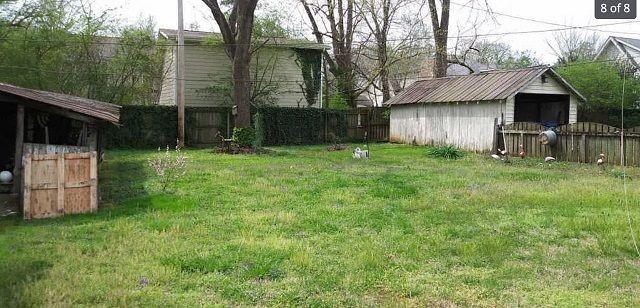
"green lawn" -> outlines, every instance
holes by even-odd
[[[154,151],[109,151],[101,172],[103,206],[98,214],[26,222],[14,217],[0,220],[0,306],[69,305],[139,306],[212,305],[277,305],[332,306],[336,305],[481,306],[640,306],[640,259],[633,247],[623,200],[623,187],[620,173],[599,170],[596,166],[573,164],[543,164],[537,159],[515,160],[510,166],[486,157],[470,154],[458,161],[433,159],[425,155],[427,148],[393,145],[374,145],[371,161],[354,161],[348,152],[325,152],[323,147],[278,147],[276,155],[236,156],[213,154],[207,150],[188,150],[189,168],[187,175],[172,186],[170,193],[161,194],[146,160]],[[640,169],[629,169],[629,207],[636,234],[640,238]]]

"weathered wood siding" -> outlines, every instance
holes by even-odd
[[[520,93],[539,94],[570,94],[570,92],[550,75],[545,73],[546,77],[546,81],[544,84],[541,77],[537,77],[528,84],[527,87],[520,91]]]
[[[185,49],[185,64],[186,68],[185,77],[185,91],[186,105],[196,107],[218,107],[231,105],[230,96],[205,90],[215,84],[220,88],[231,89],[232,79],[232,65],[223,46],[187,45]],[[306,101],[300,86],[304,81],[301,71],[296,61],[296,53],[291,49],[285,48],[263,47],[252,58],[252,77],[254,81],[261,80],[277,85],[276,102],[277,106],[290,107],[306,106]],[[175,105],[175,69],[167,73],[167,77],[164,83],[160,98],[160,105]],[[175,68],[174,53],[168,53],[165,60],[165,65],[171,65]]]
[[[23,160],[24,168],[23,211],[25,219],[55,217],[70,214],[93,212],[97,211],[98,205],[98,199],[97,152],[71,153],[43,154],[39,155],[31,154],[26,154]]]
[[[607,164],[621,164],[621,129],[603,124],[586,122],[581,122],[573,124],[559,126],[556,131],[558,140],[556,146],[552,147],[540,144],[538,135],[548,128],[535,123],[517,122],[503,127],[504,134],[500,133],[499,147],[506,143],[505,149],[512,155],[517,155],[520,150],[519,145],[523,145],[528,156],[541,158],[552,156],[561,161],[566,161],[586,163],[595,163],[601,153],[605,154]],[[624,147],[625,164],[633,166],[640,166],[640,127],[625,130]]]
[[[494,120],[499,119],[504,111],[505,104],[498,101],[493,102],[471,103],[463,103],[419,104],[392,106],[391,111],[390,141],[394,142],[407,143],[416,143],[420,145],[453,145],[470,151],[486,151],[491,150],[493,142]]]

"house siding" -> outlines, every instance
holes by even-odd
[[[162,82],[158,104],[161,105],[176,105],[176,73],[175,48],[172,49],[167,51],[164,57],[164,61],[163,65],[164,75]]]
[[[226,53],[225,47],[219,46],[189,45],[185,47],[185,97],[187,106],[204,107],[231,106],[232,69],[232,64]],[[253,55],[251,66],[253,82],[261,80],[277,85],[274,94],[276,105],[286,107],[300,107],[308,105],[300,86],[304,81],[301,70],[296,61],[296,55],[293,50],[286,48],[263,47]],[[160,104],[175,104],[175,64],[173,71],[168,74],[167,79],[163,84],[163,89],[160,100]],[[216,91],[210,90],[213,85],[217,87]],[[167,58],[174,57],[168,54]]]
[[[405,143],[410,143],[414,142],[420,145],[453,145],[468,150],[481,152],[491,150],[493,143],[494,122],[496,118],[500,119],[504,111],[505,105],[502,101],[490,101],[492,102],[469,103],[437,103],[404,105],[392,106],[390,120],[390,138],[392,142]]]

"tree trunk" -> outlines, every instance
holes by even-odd
[[[233,61],[234,95],[234,101],[237,107],[237,112],[234,126],[243,128],[251,126],[250,105],[252,87],[250,70],[251,54],[251,35],[253,27],[254,15],[254,11],[258,0],[239,0],[238,3],[237,37]]]
[[[233,99],[237,109],[235,120],[235,127],[245,128],[251,126],[251,121],[250,111],[252,87],[250,68],[251,57],[252,53],[251,38],[254,20],[254,13],[258,0],[237,0],[233,1],[233,7],[230,14],[225,14],[221,9],[217,0],[202,0],[210,9],[220,29],[224,42],[226,46],[228,55],[232,62],[233,92]]]
[[[440,17],[438,16],[438,12],[435,0],[429,0],[429,5],[430,13],[434,35],[435,51],[435,58],[433,70],[433,74],[435,78],[446,77],[447,74],[448,60],[447,46],[448,42],[449,17],[450,11],[450,0],[442,0],[441,11]]]
[[[235,118],[235,126],[241,128],[250,127],[250,105],[251,91],[250,60],[250,54],[242,52],[243,53],[237,53],[233,61],[233,76],[234,80],[233,95],[237,110]],[[240,50],[237,48],[236,52]]]
[[[435,51],[434,74],[434,78],[447,77],[448,59],[447,48],[448,43],[447,36],[443,36],[442,34],[436,34],[435,41]]]
[[[377,52],[378,50],[378,65],[380,70],[379,75],[380,81],[380,85],[382,92],[383,98],[383,102],[388,101],[391,97],[391,90],[389,78],[388,61],[387,47],[386,34],[384,38],[379,38]]]

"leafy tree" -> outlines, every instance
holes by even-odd
[[[120,104],[145,103],[155,102],[157,93],[153,90],[163,77],[161,51],[156,46],[153,23],[147,21],[139,25],[123,27],[112,22],[108,13],[95,14],[80,1],[32,0],[15,9],[4,6],[0,31],[4,37],[0,44],[0,80],[21,86],[76,95]]]
[[[563,66],[557,68],[558,73],[570,83],[582,94],[586,97],[587,103],[580,107],[585,109],[608,108],[621,108],[622,91],[624,80],[617,67],[608,63],[598,62],[582,61]],[[625,108],[640,108],[640,80],[632,75],[627,73],[625,88]]]

